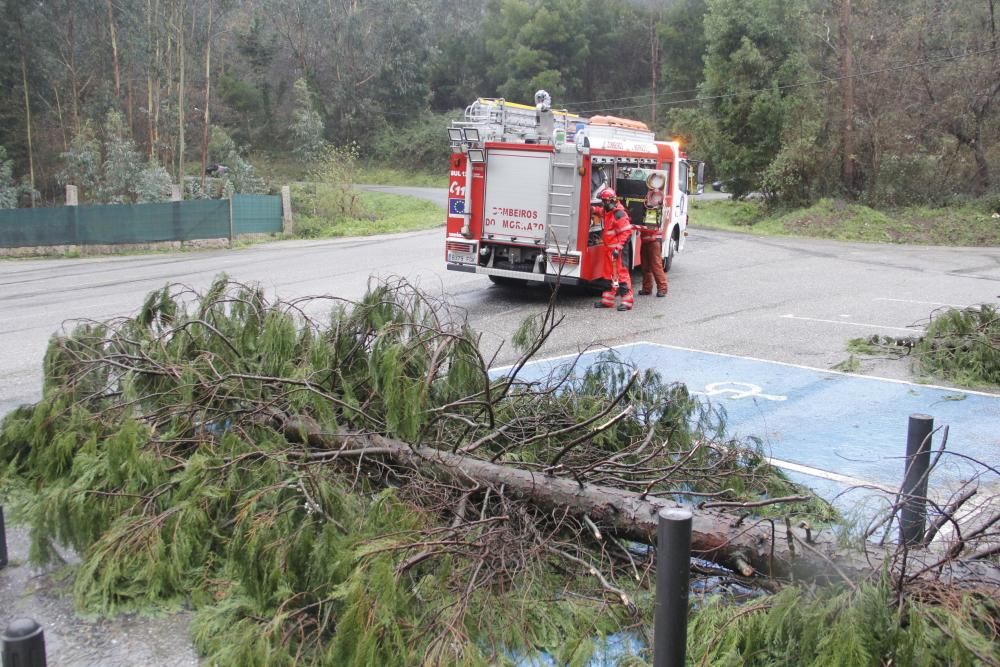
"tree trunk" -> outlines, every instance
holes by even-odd
[[[182,1],[179,8],[178,35],[179,79],[178,98],[178,162],[177,181],[181,186],[182,198],[184,190],[184,165],[185,143],[185,125],[186,109],[184,97],[185,87],[185,63],[184,53],[185,49],[184,32],[184,19],[185,7]]]
[[[655,129],[657,114],[657,85],[659,65],[659,50],[658,27],[659,23],[658,20],[651,23],[650,27],[651,39],[651,91],[652,95],[651,102],[651,119],[650,128]]]
[[[655,545],[659,511],[684,506],[678,503],[615,488],[587,484],[427,447],[421,447],[376,436],[332,436],[322,433],[317,424],[297,420],[285,424],[285,435],[291,441],[306,441],[315,448],[328,450],[312,452],[312,458],[332,460],[347,456],[388,457],[395,463],[462,487],[489,486],[503,489],[503,493],[530,503],[545,511],[566,510],[581,519],[586,516],[604,530],[624,539]],[[852,581],[877,574],[893,555],[876,547],[864,553],[840,546],[837,536],[828,532],[812,535],[807,529],[786,525],[778,519],[740,519],[734,515],[705,509],[689,508],[692,512],[692,554],[718,563],[746,576],[756,575],[817,581]],[[972,571],[979,580],[1000,581],[1000,571],[988,565],[951,562],[949,575],[957,580]],[[910,551],[907,558],[911,572],[919,570],[921,563],[936,564],[940,556],[929,552]]]
[[[114,18],[112,0],[107,0],[106,4],[107,6],[109,27],[112,51],[113,73],[115,89],[116,101],[120,103],[120,72],[117,41],[117,33]]]
[[[851,0],[840,0],[840,21],[839,25],[840,47],[840,70],[842,98],[842,132],[841,136],[842,168],[842,186],[847,193],[855,192],[853,125],[854,103],[854,81],[852,77],[852,57],[850,33],[851,11]]]
[[[973,186],[973,191],[976,196],[983,196],[989,191],[991,183],[990,171],[983,139],[982,138],[982,126],[985,120],[977,115],[974,137],[971,143],[971,147],[973,151],[976,166],[975,179]]]
[[[30,100],[29,89],[27,77],[26,60],[23,43],[22,45],[21,59],[22,71],[22,78],[25,110],[29,173],[31,207],[34,208],[35,204],[35,177],[33,156],[32,133],[32,122]]]
[[[214,3],[209,2],[208,26],[205,53],[205,92],[203,116],[203,133],[201,151],[201,188],[203,194],[206,190],[206,176],[209,132],[210,116],[211,68],[211,52]]]

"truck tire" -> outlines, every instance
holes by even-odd
[[[677,234],[674,232],[667,243],[667,254],[663,259],[663,266],[664,272],[669,272],[675,255],[677,251]]]

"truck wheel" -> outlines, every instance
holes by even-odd
[[[677,242],[676,235],[672,235],[668,242],[668,250],[667,254],[663,259],[663,266],[664,272],[669,272],[674,257],[677,251]]]

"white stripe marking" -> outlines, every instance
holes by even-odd
[[[886,382],[920,388],[933,389],[977,395],[995,398],[1000,397],[1000,393],[995,393],[930,384],[917,383],[904,380],[865,375],[861,375],[791,363],[748,356],[708,351],[648,341],[639,341],[615,346],[599,345],[582,353],[577,352],[564,354],[548,358],[529,361],[525,366],[567,359],[598,351],[616,350],[641,345],[645,345],[728,358],[746,360],[770,364],[774,364],[821,373],[849,377],[857,380]],[[490,369],[498,372],[511,369],[514,365],[509,365]]]
[[[883,325],[849,322],[834,320],[795,316],[796,315],[790,314],[779,316],[783,319],[788,319],[826,323],[852,326],[868,328],[874,328],[887,329],[899,331],[904,331],[910,333],[923,333],[923,328],[904,328]]]
[[[884,301],[904,303],[909,303],[925,305],[947,306],[955,308],[966,308],[970,306],[966,305],[960,305],[938,302],[923,301],[917,300],[904,299],[886,298],[881,297],[873,299],[876,301]]]
[[[896,490],[891,489],[881,484],[860,479],[804,465],[772,458],[767,458],[768,462],[772,465],[779,468],[856,487],[873,488],[891,494],[895,494]]]

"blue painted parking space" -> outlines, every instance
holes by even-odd
[[[795,479],[808,485],[829,499],[859,481],[893,489],[898,488],[903,476],[908,416],[917,413],[933,415],[936,427],[948,425],[947,454],[931,479],[931,488],[944,492],[954,489],[977,470],[969,458],[995,466],[1000,460],[1000,395],[930,386],[847,374],[761,360],[640,342],[614,348],[620,358],[641,368],[655,368],[665,380],[682,382],[694,393],[725,411],[728,435],[741,437],[754,436],[762,440],[766,452]],[[550,369],[573,358],[538,361],[528,365],[520,375],[525,378],[546,376]],[[582,356],[578,368],[583,369],[598,360],[603,352],[597,349]],[[934,447],[940,446],[941,432],[935,435]]]

